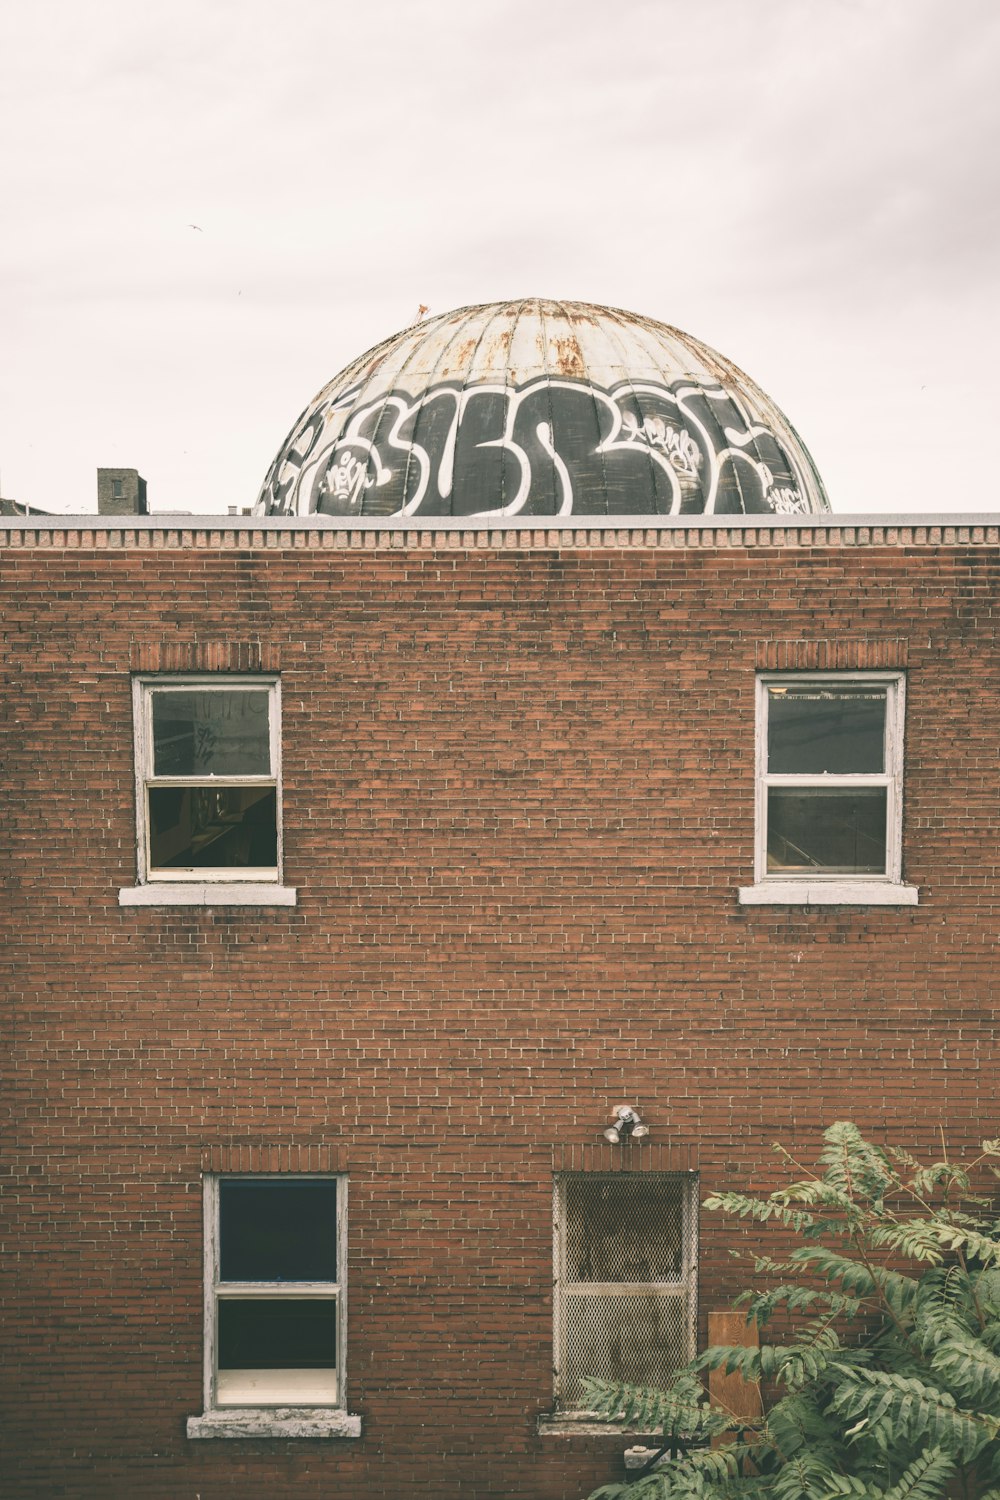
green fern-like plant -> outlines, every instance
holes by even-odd
[[[708,1197],[705,1206],[797,1237],[799,1243],[780,1259],[754,1255],[754,1287],[737,1300],[760,1335],[760,1345],[707,1348],[664,1391],[588,1380],[587,1403],[603,1419],[663,1433],[664,1451],[682,1453],[634,1479],[601,1487],[589,1500],[840,1500],[840,1496],[866,1500],[1000,1500],[1000,1219],[996,1219],[996,1181],[1000,1176],[1000,1140],[987,1140],[973,1163],[921,1163],[905,1151],[888,1151],[864,1139],[855,1125],[841,1121],[826,1131],[817,1171],[805,1174],[786,1150],[777,1148],[800,1178],[763,1199],[729,1191]],[[764,1414],[753,1422],[709,1403],[703,1376],[712,1369],[739,1374],[765,1393]],[[768,1343],[765,1331],[777,1314],[789,1335]],[[974,1193],[977,1178],[995,1191]]]

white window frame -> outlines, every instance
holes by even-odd
[[[904,905],[917,904],[918,888],[902,884],[902,835],[905,701],[905,674],[900,671],[848,671],[840,672],[763,672],[756,677],[755,817],[755,885],[738,891],[741,904],[864,904]],[[884,772],[878,773],[830,774],[769,773],[768,764],[768,731],[769,689],[772,685],[839,687],[877,686],[886,690]],[[771,873],[767,867],[768,790],[773,787],[886,788],[886,858],[883,874],[811,871]]]
[[[694,1358],[697,1346],[699,1176],[695,1171],[644,1171],[634,1175],[641,1180],[671,1178],[682,1184],[680,1237],[682,1260],[680,1276],[670,1281],[633,1283],[625,1282],[577,1282],[568,1280],[566,1257],[566,1191],[569,1182],[583,1179],[618,1178],[626,1174],[619,1172],[569,1172],[557,1173],[553,1183],[553,1361],[555,1402],[560,1418],[567,1420],[575,1431],[580,1421],[594,1420],[594,1413],[566,1402],[564,1379],[567,1334],[565,1300],[570,1295],[604,1297],[645,1295],[679,1297],[684,1300],[685,1359]],[[561,1429],[558,1419],[545,1423],[546,1431],[557,1434]]]
[[[137,863],[137,884],[119,890],[119,903],[124,906],[247,904],[295,905],[296,891],[283,885],[283,818],[281,760],[281,682],[276,674],[140,674],[133,678],[133,702]],[[147,789],[151,786],[206,787],[215,783],[220,787],[273,786],[276,800],[276,864],[272,866],[174,869],[151,868]],[[227,775],[155,776],[153,768],[152,704],[155,692],[265,691],[268,695],[269,771],[267,775]]]
[[[361,1419],[346,1411],[347,1369],[347,1242],[348,1178],[342,1173],[249,1173],[221,1172],[203,1176],[204,1251],[204,1293],[203,1416],[187,1418],[187,1435],[191,1438],[262,1436],[303,1437],[329,1436],[360,1437]],[[334,1300],[336,1304],[336,1400],[320,1404],[298,1405],[284,1393],[276,1391],[272,1400],[219,1400],[217,1305],[227,1297],[249,1298],[255,1296],[296,1300]],[[220,1183],[226,1180],[253,1181],[334,1181],[336,1185],[337,1223],[336,1259],[338,1278],[335,1282],[250,1282],[222,1281],[220,1277]]]

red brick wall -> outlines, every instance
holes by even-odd
[[[4,905],[11,929],[3,952],[15,1149],[5,1178],[6,1495],[163,1499],[462,1496],[485,1500],[571,1500],[621,1471],[622,1441],[538,1438],[534,1420],[551,1406],[551,1184],[554,1147],[596,1139],[614,1102],[637,1101],[656,1141],[700,1152],[703,1190],[774,1183],[773,1139],[808,1154],[835,1117],[912,1148],[932,1144],[941,1123],[957,1151],[996,1132],[993,955],[998,916],[998,549],[984,546],[536,550],[268,546],[10,548],[3,551],[6,685]],[[187,1441],[183,1419],[201,1410],[201,1197],[203,1153],[243,1142],[322,1151],[350,1176],[349,1407],[365,1419],[361,1441]],[[790,641],[845,643],[846,654],[891,651],[908,663],[904,877],[921,888],[916,909],[740,908],[735,888],[752,880],[754,670]],[[285,879],[300,891],[296,909],[119,909],[116,891],[135,880],[130,666],[160,663],[228,668],[230,642],[248,664],[280,669],[283,687]],[[703,1214],[701,1310],[723,1305],[734,1286],[732,1230]]]

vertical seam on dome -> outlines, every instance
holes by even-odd
[[[601,423],[597,400],[594,395],[594,385],[584,350],[576,333],[572,316],[568,309],[570,305],[560,302],[555,302],[565,321],[570,327],[577,342],[584,371],[584,379],[594,411],[595,423],[598,435],[597,456],[599,460],[602,474],[603,502],[603,516],[610,514],[606,455],[601,440]]]
[[[470,518],[495,516],[504,512],[506,505],[505,485],[507,466],[503,458],[506,448],[501,445],[500,478],[500,507],[487,505],[485,509],[469,512]],[[477,354],[492,325],[499,320],[498,307],[502,304],[484,304],[479,310],[484,312],[489,308],[490,316],[484,320],[471,355],[468,368],[470,374],[474,367]],[[518,308],[512,322],[511,344],[519,320],[524,309],[532,299],[522,299],[518,304]],[[511,390],[510,374],[509,349],[501,383],[505,394]],[[463,381],[462,397],[467,389],[473,388],[467,378]],[[503,414],[505,431],[507,425],[508,413],[506,407]],[[508,307],[510,302],[501,305]]]
[[[643,402],[635,388],[635,381],[627,356],[627,344],[619,332],[623,325],[633,329],[636,321],[632,316],[624,313],[620,310],[608,308],[606,312],[606,320],[609,328],[614,328],[620,350],[621,366],[624,378],[622,384],[626,384],[630,390],[640,413],[644,414]],[[661,360],[643,340],[639,340],[657,374],[666,388],[668,384]],[[648,450],[648,458],[654,503],[657,492],[656,467],[651,450]],[[681,514],[682,497],[677,480],[678,499],[676,512],[672,507],[664,513],[668,515]]]
[[[509,421],[509,403],[512,393],[510,353],[515,341],[517,328],[525,309],[532,299],[520,299],[511,324],[511,340],[506,352],[503,383],[506,394],[503,417],[505,434]],[[500,450],[500,511],[504,512],[507,504],[506,487],[508,467],[505,456],[508,450],[503,445]],[[530,486],[528,498],[530,500]],[[483,337],[486,331],[484,327]]]
[[[413,429],[413,447],[416,439],[421,415],[427,410],[424,398],[435,385],[444,383],[436,379],[446,352],[451,349],[478,315],[482,315],[487,305],[477,304],[467,306],[457,310],[460,315],[452,334],[446,341],[429,376],[425,390],[418,399],[420,403]],[[455,381],[459,388],[456,394],[456,445],[457,441],[457,427],[460,422],[463,397],[466,387],[466,380],[464,375]],[[407,453],[404,483],[404,498],[412,460],[412,445]],[[448,502],[447,515],[454,515],[454,500],[455,490],[453,482]],[[418,506],[413,514],[420,515],[422,506]],[[428,484],[428,499],[430,486],[430,478]],[[430,511],[423,514],[434,514]]]
[[[550,438],[553,454],[552,470],[553,474],[553,506],[552,515],[561,515],[561,507],[556,504],[557,486],[555,428],[552,395],[553,375],[549,367],[550,342],[543,298],[538,300],[538,315],[543,335],[543,371],[546,404],[548,409]],[[560,311],[565,322],[569,322],[564,303],[553,303]],[[570,514],[576,514],[575,491],[571,489]]]
[[[491,309],[491,316],[484,320],[469,363],[469,372],[473,369],[476,357],[490,327],[499,319],[498,304],[487,304]],[[499,512],[504,512],[506,505],[506,497],[505,490],[507,466],[503,456],[507,451],[505,446],[500,447],[500,501]],[[510,352],[508,348],[503,374],[502,384],[505,393],[509,393],[511,388],[510,376]],[[524,308],[532,299],[521,299],[512,323],[511,341],[512,345],[516,327]],[[473,516],[487,514],[498,509],[487,505],[485,512],[481,510],[468,513]],[[505,433],[508,421],[508,409],[505,403],[503,417]],[[468,384],[463,383],[463,394]],[[504,400],[509,400],[509,394]]]
[[[409,477],[411,469],[419,416],[423,409],[422,397],[418,397],[419,405],[413,427],[413,436],[407,449],[403,469],[403,481],[401,495],[401,504],[397,511],[390,512],[389,516],[400,515],[405,509]],[[396,388],[404,373],[426,341],[428,329],[424,326],[423,337],[414,338],[407,356],[395,371],[392,387],[384,393],[387,397]],[[374,429],[377,437],[386,409],[384,400]],[[434,324],[440,326],[446,319],[453,318],[457,315],[453,312],[440,315],[437,319],[433,320]],[[466,313],[468,309],[457,309],[459,315]],[[363,504],[361,514],[366,514]],[[421,327],[417,324],[410,327]]]

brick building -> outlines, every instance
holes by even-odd
[[[391,428],[407,472],[399,485],[378,445],[391,429],[355,371],[297,425],[268,479],[257,518],[13,518],[0,531],[6,673],[5,968],[12,1113],[5,1177],[6,1493],[12,1496],[286,1497],[464,1495],[483,1500],[567,1500],[620,1473],[629,1435],[592,1432],[577,1390],[583,1373],[664,1376],[734,1291],[733,1228],[696,1210],[711,1188],[769,1186],[774,1138],[807,1153],[835,1117],[918,1149],[944,1128],[957,1151],[995,1131],[993,948],[1000,898],[997,871],[1000,526],[986,519],[852,521],[829,514],[818,482],[777,421],[754,439],[753,475],[726,513],[709,514],[695,484],[722,470],[650,397],[615,441],[664,453],[675,477],[653,474],[647,514],[616,513],[614,459],[584,485],[562,442],[555,404],[523,484],[492,471],[505,514],[484,514],[472,445],[451,438],[453,484],[433,490],[435,429]],[[632,1103],[649,1135],[609,1144],[601,1135],[619,1104]],[[335,433],[321,464],[315,435]]]

